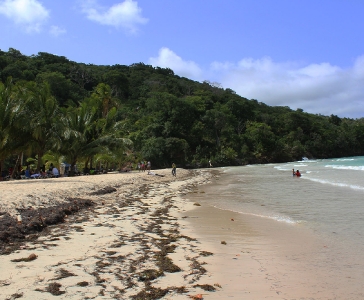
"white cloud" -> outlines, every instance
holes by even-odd
[[[274,62],[269,58],[264,58],[255,60],[251,59],[243,59],[236,64],[226,63],[212,63],[211,68],[224,87],[228,87],[234,90],[240,95],[250,99],[256,99],[261,102],[271,105],[278,106],[288,106],[294,109],[301,108],[305,111],[312,113],[320,113],[326,115],[335,114],[340,116],[357,117],[364,117],[364,65],[364,56],[358,58],[351,69],[343,69],[328,63],[314,64],[303,66],[296,63],[278,63]]]
[[[179,56],[169,49],[165,47],[160,49],[158,57],[153,57],[149,59],[149,63],[154,66],[157,66],[172,69],[177,75],[197,80],[201,80],[203,79],[202,75],[202,71],[198,65],[194,62],[190,61],[185,61]]]
[[[130,33],[136,33],[138,29],[138,25],[147,23],[149,19],[142,17],[142,11],[137,2],[132,0],[125,0],[124,2],[120,3],[114,5],[109,8],[100,7],[96,1],[90,0],[92,1],[85,1],[82,6],[82,12],[86,14],[88,19],[94,21],[103,25],[107,25],[112,26],[119,28],[123,28]]]
[[[66,33],[66,30],[57,26],[51,26],[51,27],[49,31],[49,32],[52,36],[57,37],[61,35]]]
[[[237,62],[212,62],[209,70],[202,70],[198,64],[192,61],[186,61],[168,48],[161,48],[158,57],[148,59],[150,63],[155,66],[171,68],[176,74],[200,81],[207,80],[218,82],[225,88],[230,88],[245,98],[257,100],[271,106],[287,106],[293,109],[300,108],[309,113],[328,115],[334,114],[341,117],[358,118],[364,117],[364,55],[357,58],[351,67],[346,69],[328,63],[310,64],[304,64],[297,62],[274,62],[269,56],[259,59],[245,58]]]
[[[43,23],[47,20],[49,16],[49,12],[39,1],[35,0],[5,0],[0,2],[0,14],[4,15],[26,30],[28,32],[39,32]]]

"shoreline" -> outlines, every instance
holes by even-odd
[[[207,183],[211,178],[211,173],[207,171],[192,171],[177,169],[177,178],[171,177],[170,170],[158,170],[159,177],[140,173],[125,173],[39,180],[10,181],[1,184],[1,210],[14,218],[18,212],[16,208],[35,210],[46,208],[65,201],[70,195],[95,202],[94,206],[73,214],[66,215],[62,223],[49,226],[37,233],[27,235],[25,241],[16,246],[6,255],[0,255],[0,292],[2,299],[50,299],[56,298],[87,299],[101,298],[110,299],[201,299],[221,287],[205,283],[206,272],[204,258],[213,254],[205,249],[195,237],[182,234],[180,230],[182,214],[192,209],[195,205],[182,197],[197,185]],[[111,187],[116,189],[109,193],[97,193],[102,190]]]
[[[209,204],[210,198],[215,196],[219,199],[218,190],[214,189],[213,182],[199,187],[187,196],[188,200],[192,202],[199,202],[201,205],[186,213],[190,224],[186,224],[186,233],[194,236],[208,249],[215,254],[206,258],[206,268],[210,276],[207,283],[219,282],[223,288],[216,291],[209,299],[307,299],[321,300],[334,299],[347,299],[358,300],[363,298],[362,289],[362,270],[350,270],[350,266],[344,269],[336,269],[338,263],[335,259],[335,244],[329,244],[312,230],[299,224],[292,224],[250,214],[217,208]]]
[[[177,169],[177,178],[172,177],[169,169],[154,171],[163,176],[151,176],[141,172],[111,174],[40,180],[26,180],[21,184],[15,181],[0,183],[2,207],[16,216],[15,207],[27,208],[26,203],[30,204],[32,209],[41,209],[57,204],[68,203],[64,200],[70,196],[85,200],[93,201],[94,205],[69,215],[60,224],[48,226],[44,230],[27,236],[28,241],[21,241],[4,255],[0,255],[0,299],[145,299],[302,299],[360,299],[354,297],[350,298],[350,291],[340,288],[340,282],[329,281],[332,274],[323,272],[320,261],[330,250],[308,233],[299,228],[274,221],[211,207],[204,193],[222,174],[217,170],[206,169],[192,170]]]

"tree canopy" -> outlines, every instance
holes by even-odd
[[[28,57],[14,48],[7,51],[0,51],[0,161],[4,164],[9,158],[20,153],[39,157],[38,164],[42,162],[41,157],[49,151],[63,155],[71,164],[92,162],[92,158],[98,155],[111,160],[135,162],[139,160],[152,160],[155,167],[171,166],[172,161],[183,167],[204,167],[210,159],[215,166],[281,162],[299,160],[304,156],[312,158],[323,158],[364,155],[364,119],[340,118],[334,115],[329,116],[310,114],[299,109],[293,110],[288,107],[272,107],[255,100],[249,100],[236,94],[233,90],[223,88],[218,84],[205,81],[201,83],[175,75],[172,70],[138,63],[127,66],[122,65],[102,66],[73,62],[64,57],[42,52]]]

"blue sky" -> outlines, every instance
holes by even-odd
[[[288,106],[293,109],[302,108],[305,112],[327,115],[334,114],[341,117],[364,118],[364,0],[178,0],[0,0],[0,50],[7,51],[10,47],[20,50],[23,54],[30,55],[45,52],[64,56],[73,61],[101,65],[144,63],[162,67],[169,67],[178,75],[201,81],[206,80],[234,90],[241,96],[271,105]]]

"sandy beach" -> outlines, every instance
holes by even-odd
[[[229,188],[233,189],[222,173],[213,179],[211,184],[200,185],[187,195],[188,200],[202,205],[185,213],[188,217],[189,222],[181,227],[186,229],[186,235],[196,237],[203,247],[214,254],[205,258],[208,277],[204,277],[204,282],[208,284],[218,283],[222,288],[206,296],[206,299],[289,299],[312,300],[346,299],[357,300],[364,299],[362,284],[363,273],[362,268],[354,268],[348,265],[343,269],[335,255],[336,244],[323,239],[304,224],[289,224],[242,211],[236,212],[230,209],[215,208],[212,203],[226,199]],[[353,257],[348,257],[351,264],[360,263]],[[219,190],[220,182],[228,187],[223,190]],[[244,182],[240,184],[250,185]]]
[[[335,286],[324,285],[323,276],[316,269],[302,271],[303,262],[299,258],[300,253],[315,253],[318,245],[315,241],[281,227],[272,227],[270,223],[253,218],[250,223],[248,218],[232,212],[220,210],[199,203],[199,197],[203,197],[204,189],[220,177],[220,173],[209,170],[177,170],[177,177],[171,177],[170,169],[154,171],[160,176],[137,172],[61,178],[9,181],[0,183],[1,195],[0,224],[10,224],[0,234],[0,299],[237,299],[335,299]],[[56,219],[57,224],[50,225]],[[288,240],[291,246],[287,248]]]
[[[172,177],[169,170],[155,170],[156,175],[134,172],[48,179],[17,180],[0,183],[1,195],[0,222],[11,218],[14,222],[2,231],[0,266],[0,299],[67,299],[198,299],[207,298],[222,287],[218,282],[206,283],[210,276],[205,268],[206,258],[214,255],[194,237],[189,235],[189,223],[186,213],[198,205],[182,197],[200,185],[210,182],[214,175],[205,170],[193,171],[177,169],[177,177]],[[47,225],[55,212],[63,214],[63,219],[58,224]],[[13,237],[14,228],[27,234]],[[28,217],[29,213],[36,216],[36,222]],[[74,211],[71,207],[75,202],[79,210]],[[81,207],[81,201],[89,201],[89,204]]]

